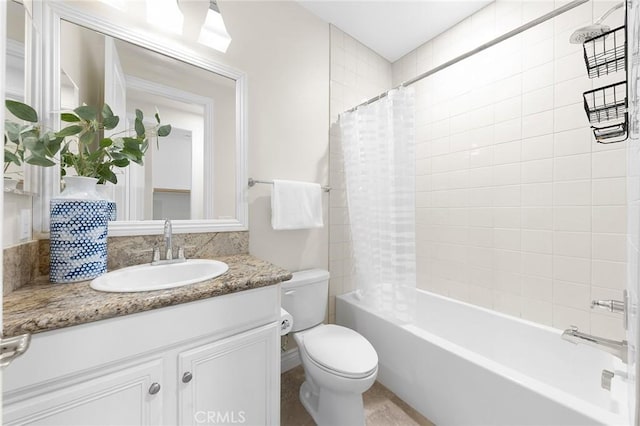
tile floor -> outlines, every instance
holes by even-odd
[[[426,426],[433,426],[435,425],[378,382],[373,385],[364,395],[365,414],[367,426],[411,426],[415,425]],[[281,426],[313,426],[314,422],[299,401],[298,396],[299,389],[304,380],[304,372],[301,365],[281,375]]]

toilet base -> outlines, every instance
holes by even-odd
[[[340,426],[344,425],[357,426],[365,426],[364,410],[362,394],[344,393],[336,393],[326,389],[319,389],[307,380],[305,380],[300,389],[299,396],[302,404],[318,426]]]

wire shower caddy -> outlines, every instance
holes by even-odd
[[[583,95],[585,112],[589,120],[596,142],[605,144],[625,141],[628,136],[628,116],[627,85],[626,80],[584,92]],[[601,77],[615,72],[627,70],[627,47],[626,24],[608,31],[600,35],[587,40],[583,44],[584,60],[589,78]]]
[[[627,137],[627,123],[628,119],[627,108],[627,87],[626,80],[600,88],[584,92],[583,96],[585,112],[592,126],[593,133],[597,142],[606,144],[624,141]],[[604,125],[596,125],[594,124],[607,123]]]
[[[583,44],[584,59],[586,66],[589,78],[601,77],[614,72],[626,69],[626,36],[625,25],[606,32],[599,36],[586,40]]]

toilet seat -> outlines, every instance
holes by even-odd
[[[343,377],[357,379],[366,377],[376,372],[378,361],[377,353],[371,344],[360,334],[348,328],[332,324],[317,327],[304,334],[304,345],[310,360],[320,367],[332,373]]]

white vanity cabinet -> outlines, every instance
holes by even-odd
[[[220,424],[279,425],[280,368],[279,359],[279,286],[275,285],[119,317],[33,335],[30,349],[5,370],[3,425],[35,424],[40,425],[177,425]]]
[[[178,365],[180,374],[179,407],[180,425],[205,424],[241,424],[258,425],[267,424],[270,417],[269,411],[279,404],[279,391],[273,393],[269,386],[270,378],[266,373],[279,354],[273,350],[274,327],[264,327],[183,352],[178,357]]]
[[[162,374],[162,366],[161,359],[121,368],[105,374],[79,381],[44,384],[36,395],[27,398],[20,403],[6,406],[4,413],[4,425],[34,424],[38,425],[83,426],[98,424],[109,425],[157,425],[161,422],[162,394],[150,395],[148,390]]]

